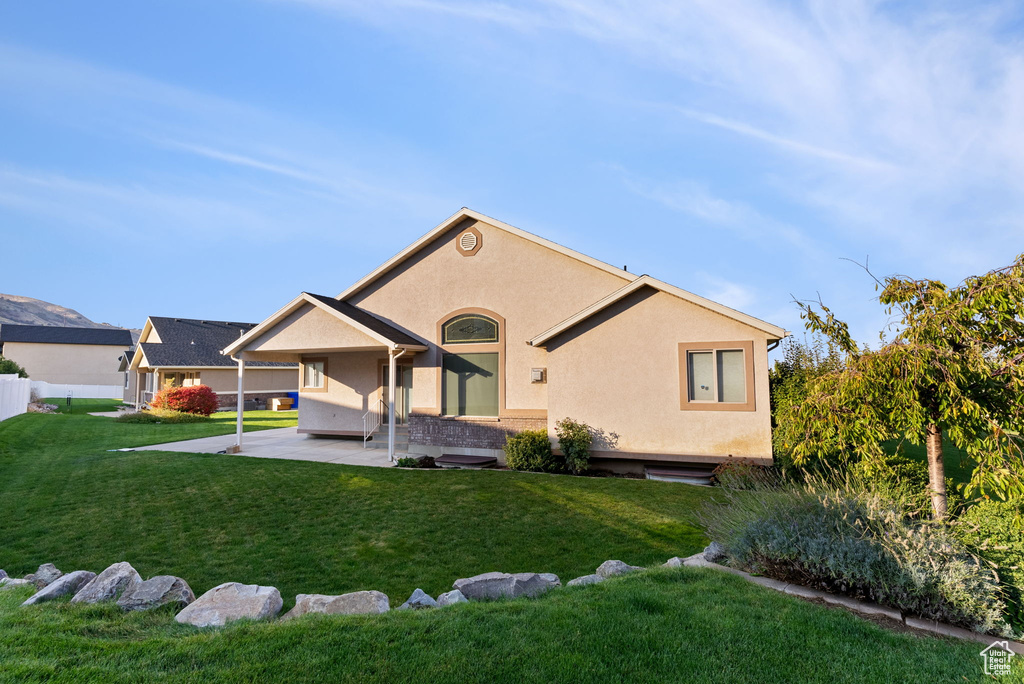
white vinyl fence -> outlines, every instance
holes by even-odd
[[[30,400],[31,388],[30,380],[20,378],[16,375],[0,375],[0,421],[25,413]]]
[[[86,385],[54,384],[43,381],[31,381],[31,389],[38,398],[66,398],[70,393],[73,398],[103,398],[122,399],[124,390],[121,385]]]

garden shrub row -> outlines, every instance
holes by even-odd
[[[546,430],[525,430],[507,437],[504,450],[507,467],[512,470],[555,473],[564,472],[579,474],[586,471],[589,466],[590,448],[592,441],[592,429],[584,423],[567,418],[556,422],[556,433],[558,437],[561,455],[553,454],[551,443]]]

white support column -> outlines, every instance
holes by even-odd
[[[395,461],[395,434],[396,428],[395,403],[397,385],[396,378],[396,371],[397,369],[395,349],[389,349],[388,398],[388,455],[390,463]]]
[[[236,438],[235,453],[241,452],[243,443],[243,427],[244,405],[244,380],[245,362],[240,353],[238,360],[238,380],[237,409]]]
[[[137,410],[141,410],[142,383],[143,379],[143,375],[140,369],[136,369],[136,379],[135,406]]]

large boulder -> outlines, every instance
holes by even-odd
[[[594,584],[604,581],[606,577],[596,574],[592,574],[579,577],[569,581],[567,586],[582,586]]]
[[[173,603],[179,604],[182,608],[192,603],[195,599],[194,593],[186,581],[178,577],[163,574],[132,585],[126,588],[124,592],[117,601],[117,605],[126,610],[130,611],[147,610]]]
[[[35,584],[37,588],[42,589],[55,581],[64,574],[51,563],[47,563],[39,566],[36,572],[24,577],[28,580]]]
[[[174,617],[176,621],[183,624],[189,624],[199,627],[222,626],[229,622],[241,619],[264,619],[277,615],[283,604],[280,593],[276,588],[256,585],[246,585],[234,582],[227,582],[211,589],[187,606]]]
[[[458,590],[456,589],[449,592],[441,594],[437,599],[437,607],[443,607],[464,602],[468,602],[468,599]]]
[[[7,577],[8,578],[0,579],[0,590],[5,589],[11,589],[23,586],[30,586],[35,587],[35,585],[30,581],[26,579],[19,579]]]
[[[2,580],[8,578],[8,575],[4,570],[0,569],[0,580]]]
[[[422,590],[417,588],[406,602],[401,605],[397,610],[417,610],[437,607],[437,602]]]
[[[378,614],[388,612],[390,607],[388,596],[378,591],[361,591],[338,595],[311,595],[299,594],[296,598],[296,603],[292,610],[285,614],[282,619],[290,619],[311,613],[330,614]]]
[[[629,565],[619,560],[608,560],[601,564],[596,570],[596,574],[604,578],[615,576],[643,569],[642,567]]]
[[[713,563],[718,563],[724,560],[726,560],[727,556],[725,549],[720,543],[713,541],[703,550],[703,556],[706,561]]]
[[[554,587],[560,586],[560,580],[556,575],[549,573],[519,573],[513,574],[497,572],[490,572],[467,578],[463,578],[455,581],[453,588],[460,591],[468,600],[489,600],[505,597],[512,598],[522,596],[534,597]]]
[[[108,567],[87,584],[79,590],[71,600],[72,603],[95,603],[119,598],[123,592],[133,586],[142,582],[141,576],[128,562],[119,562]]]
[[[47,585],[25,601],[22,605],[32,605],[44,602],[75,593],[97,576],[94,572],[86,571],[75,571],[65,575],[63,575]]]

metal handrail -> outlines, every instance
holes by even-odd
[[[364,448],[366,448],[366,444],[383,423],[383,417],[387,411],[387,406],[383,399],[379,398],[376,404],[363,415],[363,440]]]

